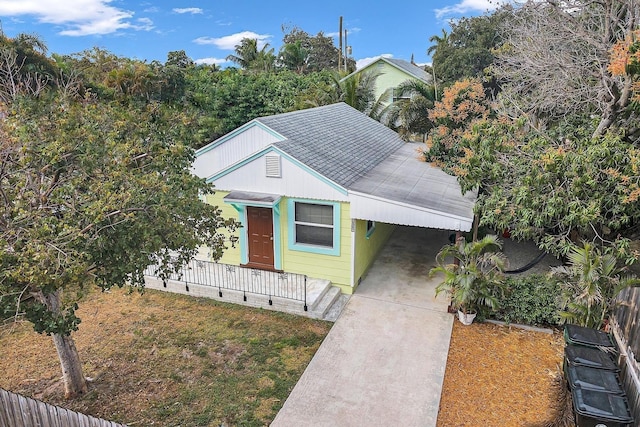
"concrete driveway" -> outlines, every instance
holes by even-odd
[[[398,227],[366,277],[353,295],[273,422],[271,426],[435,426],[436,422],[453,321],[453,316],[447,313],[447,303],[444,297],[434,298],[434,290],[438,279],[428,280],[428,271],[434,264],[435,253],[448,242],[449,232],[407,227]]]

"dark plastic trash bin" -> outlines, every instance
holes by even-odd
[[[632,427],[634,424],[634,420],[630,412],[627,400],[624,396],[601,392],[576,388],[572,392],[574,411],[577,427]]]
[[[598,347],[609,348],[615,351],[615,347],[610,337],[607,333],[592,328],[588,328],[576,325],[566,324],[564,330],[565,343],[572,345],[579,345],[591,347]]]
[[[589,390],[605,392],[613,394],[623,395],[624,391],[621,385],[616,372],[582,366],[572,366],[565,362],[564,367],[566,379],[571,389],[579,388],[585,390]]]
[[[569,365],[574,366],[582,366],[618,372],[620,370],[610,353],[601,350],[597,348],[592,348],[583,346],[571,345],[566,345],[564,350],[565,358]]]

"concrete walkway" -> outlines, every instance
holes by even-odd
[[[447,303],[444,297],[434,298],[434,290],[438,279],[428,280],[428,271],[434,264],[435,255],[440,248],[448,243],[448,232],[406,227],[398,227],[367,276],[351,298],[272,424],[280,427],[301,426],[435,426],[436,422],[453,321],[453,316],[447,313]]]

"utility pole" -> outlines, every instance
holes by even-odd
[[[340,16],[339,21],[339,44],[338,65],[338,72],[342,71],[341,70],[342,64],[342,59],[343,45],[342,40],[343,22],[343,18],[344,17]]]
[[[344,63],[344,68],[345,72],[347,71],[347,67],[348,49],[347,34],[347,30],[345,27],[344,32],[344,53],[343,57]]]

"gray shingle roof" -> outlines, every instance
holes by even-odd
[[[409,62],[404,60],[392,58],[381,58],[419,79],[427,83],[431,82],[431,77],[424,69]]]
[[[428,84],[432,82],[432,76],[422,68],[407,61],[400,59],[380,57],[363,67],[342,78],[340,81],[348,80],[352,76],[362,71],[367,69],[380,61],[385,62]]]
[[[344,103],[330,105],[255,119],[285,137],[284,141],[277,141],[274,145],[323,176],[346,188],[384,160],[393,152],[406,143],[396,133],[380,123]]]

